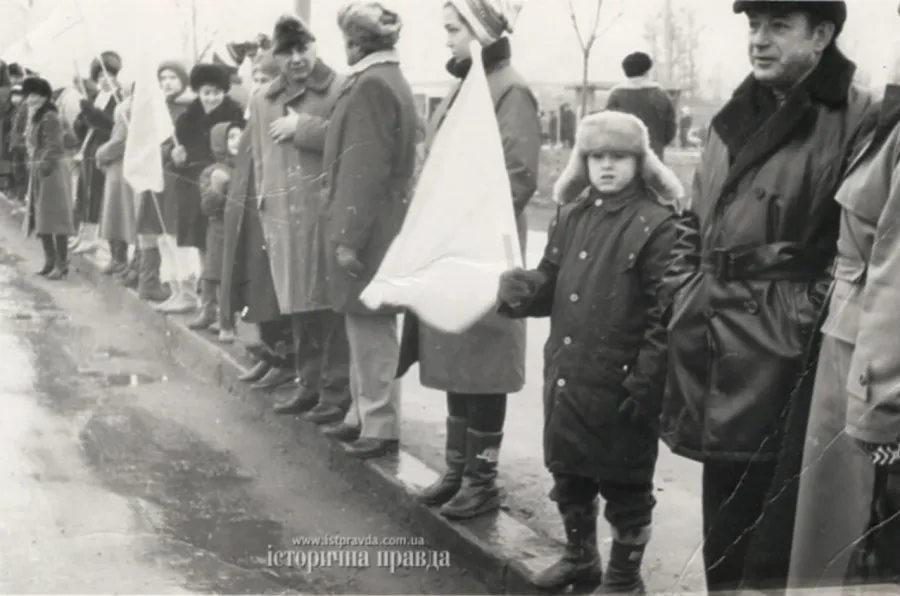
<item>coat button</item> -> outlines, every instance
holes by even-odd
[[[562,339],[564,345],[571,345],[572,341],[572,338],[568,336],[567,336]]]
[[[600,206],[603,204],[603,200],[601,199],[596,199],[598,200],[595,200],[594,204],[599,207]]]
[[[587,252],[585,251],[581,251],[579,254],[579,259],[583,260],[587,258]]]
[[[868,374],[866,373],[862,373],[859,378],[859,385],[864,386],[868,385],[869,381]]]
[[[557,386],[561,388],[564,387],[565,387],[566,383],[565,379],[561,379],[563,378],[557,380]]]
[[[754,314],[754,315],[758,313],[760,309],[758,302],[754,300],[749,300],[744,303],[746,309],[749,314]]]
[[[714,308],[711,307],[707,307],[704,311],[704,315],[708,318],[713,318],[716,316],[716,312]]]
[[[578,302],[579,298],[580,297],[576,294],[574,293],[570,295],[570,301],[574,303]]]

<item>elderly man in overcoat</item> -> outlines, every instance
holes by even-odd
[[[349,402],[349,355],[343,316],[334,311],[327,290],[325,244],[321,222],[321,199],[322,161],[327,121],[344,81],[317,57],[315,38],[305,23],[297,17],[285,16],[275,24],[273,53],[280,66],[281,75],[254,94],[251,100],[249,125],[260,215],[278,303],[282,313],[291,315],[296,352],[298,391],[289,401],[276,405],[276,412],[284,414],[306,413],[307,419],[323,424],[342,420]]]
[[[668,393],[661,422],[663,439],[675,453],[702,463],[703,550],[708,590],[783,588],[790,558],[791,533],[817,346],[817,324],[823,309],[838,230],[839,207],[833,199],[872,98],[852,84],[855,67],[835,46],[848,12],[844,1],[791,2],[750,0],[734,2],[734,11],[748,16],[751,74],[714,118],[694,183],[694,226],[684,225],[670,277],[675,294],[670,325]]]
[[[416,162],[416,140],[419,118],[412,90],[401,70],[395,47],[402,26],[400,17],[377,2],[350,2],[340,9],[337,19],[344,35],[351,74],[332,115],[325,148],[329,281],[330,295],[336,309],[345,314],[351,357],[351,390],[353,403],[342,425],[336,428],[335,436],[349,442],[347,452],[360,458],[372,458],[396,452],[399,445],[399,387],[395,377],[399,361],[398,310],[387,307],[374,312],[361,303],[359,296],[376,273],[388,249],[401,228],[409,204]]]

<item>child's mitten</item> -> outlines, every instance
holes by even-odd
[[[521,268],[517,268],[505,272],[501,275],[498,296],[501,302],[511,305],[519,304],[531,296],[532,290],[531,284],[529,279],[528,272]]]

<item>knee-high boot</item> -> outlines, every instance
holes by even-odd
[[[103,269],[103,274],[110,276],[119,273],[127,267],[127,258],[128,244],[120,240],[109,240],[110,263]]]
[[[466,461],[466,446],[468,423],[466,418],[449,416],[446,420],[446,437],[445,454],[446,470],[437,481],[423,490],[418,496],[419,501],[428,506],[438,506],[443,505],[452,499],[461,488]]]
[[[188,324],[188,328],[194,330],[201,330],[206,329],[217,320],[217,300],[216,283],[205,280],[201,280],[201,294],[200,311],[197,318]]]
[[[68,258],[68,237],[65,235],[57,235],[52,238],[55,246],[55,262],[53,270],[47,275],[47,279],[56,280],[62,279],[67,276],[69,271]]]
[[[461,488],[452,499],[442,506],[439,513],[450,519],[470,519],[499,509],[501,500],[499,490],[496,483],[499,451],[504,433],[489,433],[477,431],[470,428],[467,431],[467,442],[466,463]]]
[[[38,236],[41,242],[44,255],[44,265],[37,273],[38,275],[45,276],[49,274],[54,268],[56,263],[55,246],[53,236],[49,234],[39,234]]]
[[[138,292],[140,298],[147,301],[160,303],[169,299],[171,293],[162,286],[160,279],[161,254],[158,247],[142,248],[141,251],[140,268],[138,276]]]
[[[126,287],[132,289],[136,289],[139,281],[139,270],[142,257],[142,251],[136,244],[132,258],[124,269],[120,273],[116,275],[117,279]]]
[[[597,540],[597,524],[599,509],[597,501],[589,504],[559,504],[559,509],[563,522],[567,541],[563,556],[555,563],[535,576],[532,581],[537,588],[552,592],[559,592],[572,585],[579,594],[597,588],[602,581],[602,569]]]

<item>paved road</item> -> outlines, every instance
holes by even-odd
[[[440,549],[440,545],[420,545],[416,535],[392,523],[366,495],[356,494],[321,461],[304,460],[289,432],[256,421],[242,404],[161,360],[161,340],[129,319],[117,305],[102,302],[97,291],[78,281],[48,282],[32,275],[39,262],[37,241],[26,241],[4,220],[0,224],[0,396],[0,487],[0,593],[48,592],[163,593],[484,593],[485,589],[450,559],[446,569],[390,569],[378,566],[378,553],[400,549],[368,547],[318,548],[292,546],[294,538],[334,536],[407,540],[417,550]],[[295,567],[319,557],[331,557],[330,566],[301,570]],[[287,562],[275,551],[294,551]]]

